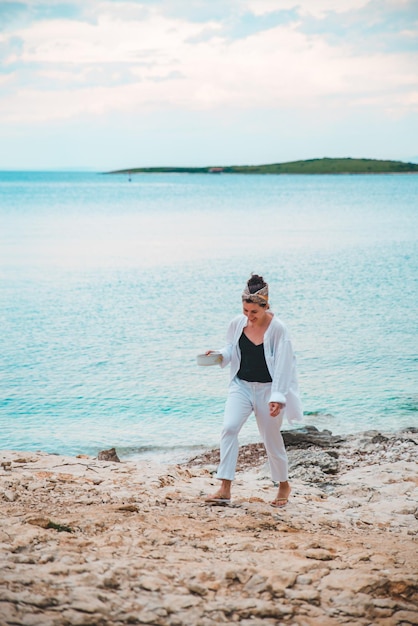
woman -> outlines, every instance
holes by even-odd
[[[302,421],[302,409],[298,391],[295,360],[288,332],[284,325],[270,310],[268,300],[268,285],[261,276],[253,275],[249,279],[242,295],[243,313],[232,320],[227,333],[227,346],[220,351],[222,356],[221,368],[230,364],[230,384],[225,409],[220,448],[220,464],[216,476],[221,482],[220,490],[206,498],[205,502],[228,504],[231,498],[231,486],[234,479],[239,447],[238,440],[239,432],[251,413],[255,414],[259,431],[267,452],[273,482],[279,483],[278,493],[271,504],[275,507],[281,507],[287,504],[291,489],[288,479],[288,465],[286,452],[280,429],[285,415],[289,423]]]

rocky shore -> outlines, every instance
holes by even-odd
[[[119,626],[138,623],[160,626],[211,626],[216,624],[313,626],[356,625],[407,626],[418,623],[418,477],[417,473],[418,429],[411,428],[395,433],[367,432],[342,438],[310,427],[285,434],[291,470],[292,494],[287,506],[277,510],[269,505],[276,491],[267,469],[262,445],[242,446],[231,506],[207,506],[202,498],[216,487],[215,471],[218,451],[211,451],[180,465],[167,466],[148,461],[107,461],[84,456],[73,458],[42,453],[0,452],[0,626]]]

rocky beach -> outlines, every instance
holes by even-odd
[[[418,480],[417,469],[418,429],[410,428],[394,433],[372,431],[346,436],[337,436],[311,427],[284,433],[290,462],[292,493],[287,506],[280,509],[269,506],[276,490],[270,479],[263,447],[257,443],[242,447],[230,506],[211,506],[204,503],[204,496],[216,487],[215,473],[218,451],[212,450],[182,464],[168,465],[150,461],[105,460],[86,456],[66,457],[38,452],[1,451],[0,456],[0,562],[0,626],[120,626],[130,624],[147,624],[159,626],[211,626],[216,624],[313,626],[356,625],[407,626],[418,623]]]

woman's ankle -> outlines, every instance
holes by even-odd
[[[291,489],[290,482],[286,481],[282,481],[284,482],[279,482],[278,495],[279,499],[281,497],[287,498],[291,491]]]
[[[230,498],[231,494],[231,489],[232,481],[230,480],[225,479],[221,479],[221,484],[220,488],[217,493],[219,493],[226,497]]]

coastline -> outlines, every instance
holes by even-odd
[[[1,518],[0,531],[1,552],[0,625],[78,626],[110,626],[136,623],[163,626],[215,625],[237,623],[247,626],[290,624],[294,626],[333,626],[338,624],[391,626],[418,623],[418,606],[416,557],[418,522],[416,459],[418,429],[410,428],[394,433],[372,431],[334,438],[327,430],[317,434],[308,428],[306,441],[287,442],[292,489],[288,506],[277,510],[268,505],[275,493],[260,444],[242,445],[231,507],[207,506],[202,499],[216,484],[217,449],[171,467],[152,461],[102,461],[88,456],[68,457],[43,453],[0,451]]]
[[[364,158],[333,158],[323,157],[323,158],[254,165],[214,165],[199,167],[168,166],[164,167],[136,167],[105,172],[107,174],[126,174],[130,176],[137,173],[160,174],[210,174],[214,175],[227,174],[243,174],[247,175],[258,174],[266,175],[297,174],[321,175],[326,174],[357,174],[418,173],[418,164],[409,162]]]

